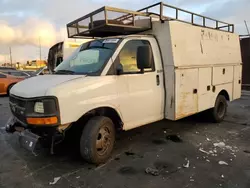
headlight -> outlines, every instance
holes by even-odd
[[[53,97],[39,97],[28,101],[26,104],[26,122],[31,125],[57,125],[60,123],[60,119],[59,108],[57,98]]]
[[[28,101],[26,104],[26,116],[33,117],[45,117],[58,116],[59,114],[59,108],[57,100],[55,97],[42,97],[34,99]]]
[[[44,106],[43,102],[35,102],[34,108],[34,112],[44,114]]]

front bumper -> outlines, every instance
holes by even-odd
[[[32,152],[34,152],[38,147],[38,145],[40,145],[39,139],[40,137],[38,135],[34,134],[31,132],[27,130],[25,130],[21,132],[19,138],[19,142],[22,147]]]
[[[5,129],[7,133],[11,133],[18,132],[19,134],[19,142],[21,146],[22,147],[34,153],[41,148],[49,146],[49,147],[54,146],[54,141],[59,141],[63,140],[64,136],[63,132],[57,127],[37,127],[25,125],[16,118],[16,117],[12,116],[8,121],[5,127]]]
[[[8,121],[5,128],[6,130],[6,132],[10,133],[19,132],[19,142],[22,147],[32,152],[34,152],[37,147],[39,143],[39,138],[41,137],[33,133],[27,129],[26,129],[19,123],[16,118],[12,116]]]

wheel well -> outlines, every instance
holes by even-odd
[[[229,100],[230,102],[230,98],[228,92],[225,90],[223,90],[218,94],[224,96],[228,102]]]
[[[101,107],[92,110],[84,114],[76,123],[77,124],[85,125],[89,120],[91,117],[98,116],[105,116],[110,118],[113,122],[115,126],[116,130],[121,130],[123,126],[123,123],[120,117],[120,116],[115,109],[108,107]]]
[[[7,88],[8,88],[16,84],[17,83],[13,83],[9,84]]]
[[[15,85],[17,83],[12,83],[8,85],[7,90],[8,95],[9,93],[8,94],[10,87]]]

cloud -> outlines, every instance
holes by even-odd
[[[4,63],[6,58],[6,56],[1,54],[0,55],[0,63]]]
[[[235,24],[237,34],[246,34],[246,29],[244,24],[244,20],[247,20],[250,24],[250,1],[248,0],[228,0],[226,1],[219,1],[215,4],[211,4],[204,13],[205,14],[212,17],[216,17],[216,18],[229,23]]]
[[[61,41],[67,39],[66,26],[67,23],[95,10],[105,5],[121,8],[135,10],[139,9],[151,4],[159,2],[158,0],[106,0],[34,0],[0,0],[0,29],[1,33],[0,38],[0,54],[8,54],[8,46],[13,46],[13,59],[17,60],[22,59],[34,59],[39,57],[39,51],[38,46],[39,45],[39,36],[42,47],[43,59],[47,54],[48,48],[58,41]],[[169,0],[165,0],[166,3],[211,17],[223,21],[236,24],[236,31],[240,34],[245,34],[246,30],[244,24],[244,19],[248,19],[250,27],[250,0]]]
[[[35,18],[29,18],[23,23],[15,26],[11,26],[9,23],[5,22],[0,22],[0,28],[1,32],[0,39],[0,43],[4,44],[13,45],[24,45],[22,44],[38,45],[40,40],[41,45],[47,47],[51,46],[53,44],[59,39],[60,39],[61,31],[57,31],[55,27],[52,23],[48,21]]]
[[[141,3],[147,5],[155,0],[147,0],[142,2],[138,1],[134,1],[128,4],[126,0],[110,0],[106,1],[102,0],[94,0],[90,1],[74,0],[70,1],[66,0],[55,0],[51,1],[47,0],[36,0],[36,2],[29,0],[16,1],[14,0],[0,0],[0,29],[1,33],[0,38],[0,44],[15,45],[19,45],[19,46],[24,44],[35,45],[35,46],[39,44],[39,37],[42,46],[49,47],[58,41],[63,40],[67,38],[66,25],[67,23],[80,17],[92,11],[105,5],[129,8],[133,5],[134,9],[141,8]]]

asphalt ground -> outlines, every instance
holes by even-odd
[[[18,134],[7,134],[4,130],[4,126],[11,114],[8,105],[8,97],[4,96],[0,97],[0,188],[10,188],[14,187],[23,188],[27,188],[31,187],[38,188],[48,187],[73,188],[79,187],[88,188],[189,188],[250,188],[250,117],[250,92],[243,92],[242,98],[230,104],[225,121],[219,124],[210,123],[203,115],[198,115],[174,122],[166,120],[147,125],[127,132],[122,132],[117,135],[117,139],[114,151],[111,158],[106,164],[98,166],[92,165],[83,161],[78,154],[76,147],[67,143],[63,143],[57,146],[55,155],[50,155],[46,149],[37,155],[31,153],[20,147],[18,140]]]

